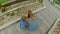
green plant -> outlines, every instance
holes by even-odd
[[[1,2],[0,4],[0,10],[1,8]]]
[[[53,3],[60,4],[60,0],[53,0]]]
[[[40,3],[43,3],[43,0],[39,0]]]

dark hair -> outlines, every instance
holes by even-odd
[[[26,16],[22,16],[21,20],[24,20],[26,19]],[[25,19],[23,19],[23,18],[24,18]]]
[[[30,18],[30,13],[29,12],[33,13],[32,12],[31,10],[28,10],[28,18]],[[33,14],[32,15],[33,17]]]

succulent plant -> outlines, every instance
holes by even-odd
[[[5,7],[1,7],[1,11],[4,12],[5,12]]]
[[[14,16],[14,12],[13,11],[9,13],[10,16]]]

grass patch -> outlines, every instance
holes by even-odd
[[[7,2],[11,0],[0,0],[0,2],[1,4]]]

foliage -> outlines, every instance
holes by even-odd
[[[53,0],[54,3],[59,4],[60,4],[60,0]]]
[[[43,3],[43,0],[39,0],[40,3]]]

